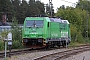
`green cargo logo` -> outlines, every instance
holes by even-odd
[[[37,34],[39,33],[33,32],[29,33],[32,34]]]
[[[53,36],[57,37],[59,35],[55,33],[52,33],[51,36]]]

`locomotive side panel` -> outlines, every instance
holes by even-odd
[[[48,35],[50,39],[49,42],[50,40],[53,41],[51,40],[57,41],[60,37],[60,25],[59,24],[61,23],[54,22],[50,22],[49,24],[48,31]]]
[[[53,21],[49,22],[48,33],[48,39],[47,39],[49,46],[53,46],[53,47],[57,45],[58,46],[63,46],[64,47],[70,43],[70,29],[69,25],[71,24],[67,23],[66,19],[64,22],[57,20],[60,22],[58,22],[53,19]]]

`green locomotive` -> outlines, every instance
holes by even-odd
[[[22,41],[24,46],[32,48],[45,47],[53,47],[57,45],[58,46],[66,46],[66,44],[69,44],[71,40],[70,37],[70,25],[68,21],[66,20],[61,20],[60,18],[56,18],[42,17],[26,17],[24,23],[22,34]]]

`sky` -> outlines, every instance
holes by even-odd
[[[71,6],[75,7],[75,4],[73,4],[79,1],[77,0],[52,0],[52,4],[53,4],[55,12],[58,10],[56,9],[63,5],[67,6]],[[42,2],[46,4],[48,3],[49,5],[49,0],[39,0]],[[27,0],[27,1],[28,1],[29,0]],[[51,0],[50,0],[50,1],[51,1]]]

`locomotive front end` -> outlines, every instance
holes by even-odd
[[[27,47],[34,48],[43,47],[47,44],[45,44],[44,33],[43,34],[44,30],[44,26],[43,28],[44,24],[44,20],[43,19],[35,18],[29,18],[31,19],[27,19],[24,23],[23,36],[23,45]]]

